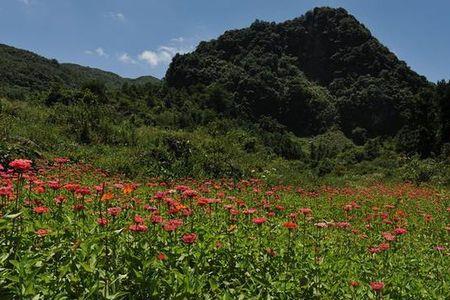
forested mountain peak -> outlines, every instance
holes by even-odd
[[[320,7],[316,8],[297,18],[280,23],[257,20],[247,28],[227,31],[216,39],[200,43],[194,52],[175,56],[166,75],[167,85],[177,88],[187,88],[198,85],[219,84],[233,94],[233,101],[252,118],[258,119],[263,116],[271,116],[300,136],[315,135],[337,124],[347,136],[362,135],[369,137],[411,134],[411,128],[415,127],[413,136],[426,135],[437,129],[419,130],[411,123],[421,119],[425,123],[433,123],[423,110],[416,107],[417,103],[431,108],[433,84],[412,70],[392,52],[378,41],[365,26],[343,8]],[[418,110],[422,112],[422,116],[417,115]]]

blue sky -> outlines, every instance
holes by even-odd
[[[281,21],[299,16],[308,10],[316,6],[344,7],[366,25],[377,38],[420,74],[427,76],[429,80],[450,79],[450,1],[396,0],[349,0],[345,1],[281,0],[81,0],[0,0],[0,42],[29,50],[50,58],[55,58],[62,62],[71,62],[99,68],[117,73],[126,77],[135,77],[143,75],[153,75],[159,78],[163,77],[172,56],[177,52],[185,52],[193,50],[199,41],[215,38],[226,30],[249,26],[256,19],[271,21]]]

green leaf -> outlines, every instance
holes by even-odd
[[[14,219],[21,215],[22,213],[23,212],[18,212],[20,213],[6,215],[2,218],[9,219]]]

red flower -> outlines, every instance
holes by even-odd
[[[109,214],[113,217],[117,217],[120,213],[123,210],[119,207],[112,207],[108,208],[108,214]]]
[[[43,237],[47,235],[49,233],[47,229],[39,229],[35,231],[36,235],[40,236],[38,237]]]
[[[235,209],[233,209],[233,208],[229,210],[230,214],[234,216],[239,214],[240,213],[239,210]]]
[[[355,281],[350,281],[350,286],[355,287],[357,287],[361,284],[359,282]]]
[[[258,209],[252,208],[248,209],[247,209],[242,212],[246,215],[247,215],[255,213],[257,210]]]
[[[32,162],[31,160],[23,159],[16,159],[9,163],[9,166],[19,171],[26,171],[30,169],[31,167]]]
[[[44,214],[49,212],[49,208],[44,206],[39,206],[37,207],[36,207],[32,210],[37,214]]]
[[[97,222],[101,227],[105,227],[108,223],[108,220],[105,218],[99,218],[98,220],[97,218]]]
[[[75,190],[75,193],[83,196],[88,195],[92,194],[91,193],[90,189],[86,187],[80,187]]]
[[[133,224],[129,226],[129,230],[135,232],[146,232],[148,229],[149,228],[145,225],[141,224]]]
[[[296,223],[292,222],[285,222],[284,224],[283,222],[283,227],[284,227],[290,230],[296,229],[298,225]]]
[[[162,216],[158,215],[154,215],[155,216],[152,216],[151,221],[154,225],[155,224],[163,223],[164,220]]]
[[[0,187],[0,196],[5,196],[9,197],[13,195],[13,188],[11,186],[8,186],[4,187]]]
[[[403,228],[396,228],[394,231],[395,235],[402,235],[407,233],[407,230]]]
[[[51,188],[51,189],[56,190],[60,189],[61,187],[60,183],[58,182],[60,181],[51,181],[46,184]]]
[[[390,247],[389,243],[382,243],[379,245],[379,249],[382,251],[385,251],[390,249]]]
[[[73,210],[76,211],[81,211],[85,209],[85,206],[82,204],[76,204],[73,206]]]
[[[266,222],[267,220],[267,219],[263,217],[258,217],[260,218],[253,218],[252,221],[254,224],[259,225],[260,225]]]
[[[64,185],[64,187],[67,191],[74,192],[80,187],[80,185],[75,183],[68,183]]]
[[[381,291],[384,287],[384,282],[380,282],[382,281],[378,282],[370,282],[370,285],[373,291],[377,292]]]
[[[164,253],[160,252],[160,254],[159,252],[157,256],[156,256],[158,260],[162,261],[167,260],[167,257]]]
[[[164,223],[164,228],[162,228],[166,231],[174,231],[178,229],[183,223],[183,221],[178,219],[174,219],[167,221],[165,225]]]
[[[134,218],[134,222],[136,223],[140,223],[138,224],[143,223],[144,223],[144,219],[139,215],[135,215]]]
[[[193,233],[188,233],[190,234],[184,234],[181,239],[182,239],[183,242],[187,244],[192,244],[196,241],[197,237],[197,234]]]
[[[197,192],[193,190],[187,189],[189,190],[185,190],[182,194],[183,197],[186,198],[193,198],[197,196]]]

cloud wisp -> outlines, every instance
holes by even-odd
[[[194,50],[193,44],[187,45],[185,37],[178,37],[180,38],[171,39],[171,43],[168,45],[164,45],[160,46],[155,50],[145,50],[140,53],[138,57],[139,60],[144,62],[148,64],[152,68],[156,67],[160,65],[169,64],[174,56],[178,53],[179,54],[184,54],[190,52]]]
[[[34,2],[37,0],[16,0],[19,2],[27,6],[30,6],[36,3]]]
[[[137,64],[137,61],[131,57],[128,53],[124,53],[120,55],[119,54],[118,59],[119,61],[125,64]]]
[[[125,22],[126,20],[126,19],[125,15],[121,12],[108,12],[105,16],[115,21],[121,22]]]
[[[108,58],[109,56],[104,50],[102,47],[99,47],[93,50],[87,50],[86,49],[85,54],[89,55],[93,55],[101,57]]]

